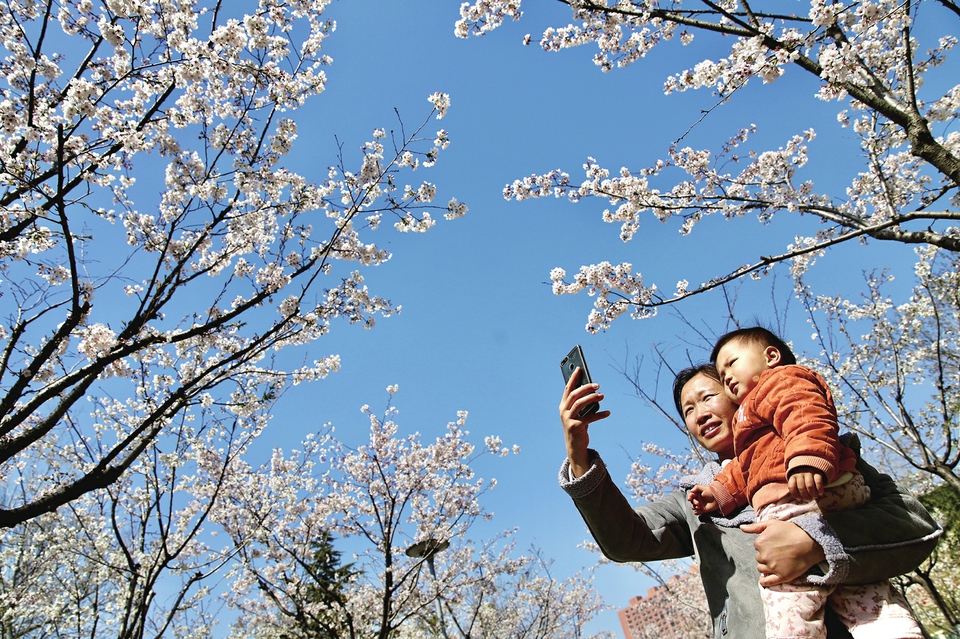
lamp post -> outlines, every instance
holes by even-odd
[[[430,537],[413,545],[406,550],[406,554],[413,558],[425,559],[437,590],[436,605],[441,631],[444,639],[448,639],[442,607],[440,600],[434,563],[434,556],[449,547],[449,540],[439,541]]]

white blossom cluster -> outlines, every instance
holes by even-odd
[[[436,110],[436,118],[441,119],[445,116],[450,104],[450,99],[448,94],[439,92],[435,92],[427,99],[433,105]],[[441,140],[445,139],[445,132],[442,131],[438,133],[438,139]],[[436,144],[440,145],[443,143],[439,140]]]
[[[496,28],[502,24],[505,18],[511,18],[518,21],[523,14],[520,10],[521,0],[476,0],[472,6],[469,2],[463,2],[460,6],[460,17],[455,26],[455,36],[465,38],[471,35],[482,35]]]
[[[561,268],[556,268],[551,271],[550,276],[554,293],[558,295],[578,293],[585,290],[594,299],[594,308],[589,315],[586,330],[595,333],[608,328],[615,319],[633,307],[633,314],[638,318],[651,316],[657,312],[650,303],[658,293],[656,286],[647,287],[643,284],[642,275],[633,272],[631,264],[623,262],[615,266],[608,262],[602,262],[597,264],[581,266],[577,274],[568,283],[566,272]]]

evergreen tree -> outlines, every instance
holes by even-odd
[[[347,585],[359,572],[352,569],[353,564],[341,565],[341,553],[334,548],[332,535],[325,530],[312,544],[312,554],[310,560],[301,564],[308,583],[303,592],[303,600],[298,602],[293,615],[294,624],[288,631],[281,633],[280,639],[337,639],[354,636],[352,618],[347,608],[344,590]]]

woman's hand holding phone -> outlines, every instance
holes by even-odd
[[[566,382],[560,404],[559,411],[565,439],[566,449],[574,477],[579,477],[588,471],[590,466],[588,451],[589,439],[588,426],[592,423],[608,417],[610,411],[599,411],[599,403],[603,398],[598,385],[590,382],[581,385],[581,377],[585,372],[577,363],[568,373],[565,368],[564,375]],[[567,358],[561,363],[562,367],[566,366]]]
[[[572,378],[575,379],[580,386],[593,384],[581,346],[578,343],[561,361],[560,365],[564,381],[569,384]],[[580,416],[585,417],[599,410],[599,401],[585,404],[581,410]],[[577,373],[576,377],[573,376]]]

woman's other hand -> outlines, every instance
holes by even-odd
[[[790,582],[805,574],[809,569],[825,560],[825,554],[822,547],[816,542],[801,528],[795,524],[787,521],[772,520],[740,526],[744,532],[758,535],[754,542],[756,551],[757,568],[761,575],[759,582],[761,586],[767,587]]]

